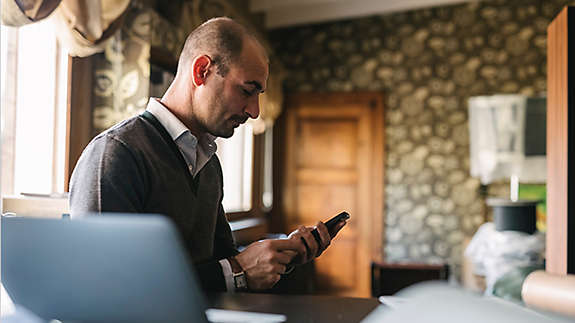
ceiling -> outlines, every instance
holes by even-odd
[[[250,10],[255,13],[263,13],[265,16],[265,24],[268,29],[272,29],[290,26],[317,23],[336,20],[342,20],[377,14],[385,14],[389,13],[423,8],[457,4],[465,2],[478,1],[476,0],[250,0]]]

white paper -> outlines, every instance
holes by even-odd
[[[380,303],[384,304],[393,309],[395,309],[400,306],[405,304],[409,301],[408,299],[404,297],[392,296],[380,296],[378,299]]]
[[[9,315],[12,315],[15,311],[14,303],[4,288],[2,283],[0,281],[0,297],[1,301],[0,308],[0,317],[5,317]]]
[[[251,312],[238,311],[217,309],[207,309],[206,313],[208,320],[213,323],[274,323],[285,322],[287,319],[285,315],[279,314],[274,314]]]

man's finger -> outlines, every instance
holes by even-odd
[[[291,258],[296,257],[298,253],[296,251],[290,250],[284,250],[282,251],[281,252],[281,253],[290,257]]]
[[[316,226],[311,232],[311,233],[316,241],[318,245],[321,249],[322,244],[323,246],[322,238],[319,232]]]
[[[321,238],[322,244],[320,247],[322,252],[329,246],[331,241],[331,237],[327,228],[324,223],[320,222],[318,222],[316,226],[318,231]]]
[[[300,236],[300,239],[304,246],[305,246],[305,250],[306,250],[304,254],[302,254],[303,259],[306,260],[313,254],[311,249],[305,238],[302,236]]]
[[[275,239],[270,242],[275,250],[282,251],[286,251],[291,250],[297,252],[301,252],[303,247],[300,242],[299,239]]]
[[[275,256],[275,261],[280,264],[285,265],[289,264],[291,262],[292,258],[296,256],[297,254],[298,253],[291,250],[286,250],[284,251],[278,252]]]
[[[309,249],[307,253],[306,261],[313,259],[316,255],[319,249],[319,246],[315,239],[311,233],[311,230],[307,229],[306,231],[302,233],[302,237],[305,241],[306,242]]]

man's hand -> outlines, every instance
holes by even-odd
[[[290,234],[288,238],[303,245],[303,248],[299,248],[305,252],[300,252],[294,259],[294,263],[299,264],[306,263],[321,255],[326,248],[331,244],[331,237],[325,224],[321,221],[316,224],[316,227],[309,227],[301,226]],[[334,237],[346,223],[346,221],[340,221],[334,229]],[[318,241],[311,232],[315,229],[317,230],[319,241]]]
[[[280,280],[281,276],[286,270],[286,265],[290,263],[295,255],[306,251],[301,249],[305,247],[299,242],[288,239],[278,240],[272,239],[254,242],[239,254],[234,257],[242,268],[246,275],[248,286],[251,290],[259,290],[271,288]]]

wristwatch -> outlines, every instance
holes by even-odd
[[[242,272],[234,273],[233,274],[234,283],[236,291],[247,291],[248,289],[246,277],[244,271],[240,271]]]
[[[232,269],[232,272],[235,290],[238,291],[247,291],[248,289],[247,279],[245,273],[243,269],[239,263],[235,258],[236,257],[233,257],[229,258]]]

